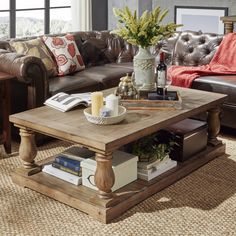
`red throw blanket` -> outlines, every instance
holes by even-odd
[[[230,33],[225,36],[211,61],[208,65],[196,66],[189,67],[183,66],[171,66],[168,71],[168,76],[170,76],[172,80],[172,85],[183,87],[191,87],[193,82],[197,77],[209,75],[233,74],[236,74],[236,33]]]

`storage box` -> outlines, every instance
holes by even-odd
[[[120,151],[116,151],[113,153],[112,166],[115,176],[115,182],[113,188],[112,186],[112,191],[114,191],[124,186],[137,179],[137,165],[138,157],[134,155],[124,152]],[[96,168],[96,164],[95,157],[91,158],[89,158],[81,162],[82,172],[82,185],[93,189],[98,190],[94,182],[94,177]]]
[[[172,132],[175,133],[175,142],[178,144],[174,146],[174,147],[170,154],[171,159],[176,160],[182,162],[190,158],[190,157],[203,150],[207,147],[207,139],[208,135],[207,130],[207,126],[206,122],[190,119],[186,119],[184,120],[179,122],[175,124],[168,127],[167,129]]]

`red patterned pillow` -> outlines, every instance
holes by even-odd
[[[74,73],[72,72],[83,70],[85,67],[83,60],[74,40],[74,36],[70,34],[64,36],[50,37],[52,36],[44,36],[43,39],[45,43],[54,56],[57,64],[59,73],[58,75],[62,76],[67,74]]]

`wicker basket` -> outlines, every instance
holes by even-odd
[[[87,120],[92,123],[102,125],[109,125],[118,123],[122,121],[125,117],[127,112],[125,107],[121,106],[119,106],[118,111],[119,111],[119,115],[118,116],[104,117],[99,117],[91,115],[91,107],[87,108],[84,110],[84,114]]]

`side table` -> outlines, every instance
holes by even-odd
[[[3,144],[5,149],[6,153],[10,154],[11,152],[11,128],[9,120],[9,118],[11,107],[11,98],[10,83],[10,79],[15,78],[12,75],[1,72],[0,73],[0,102],[2,109],[2,132],[0,135],[0,144]]]

